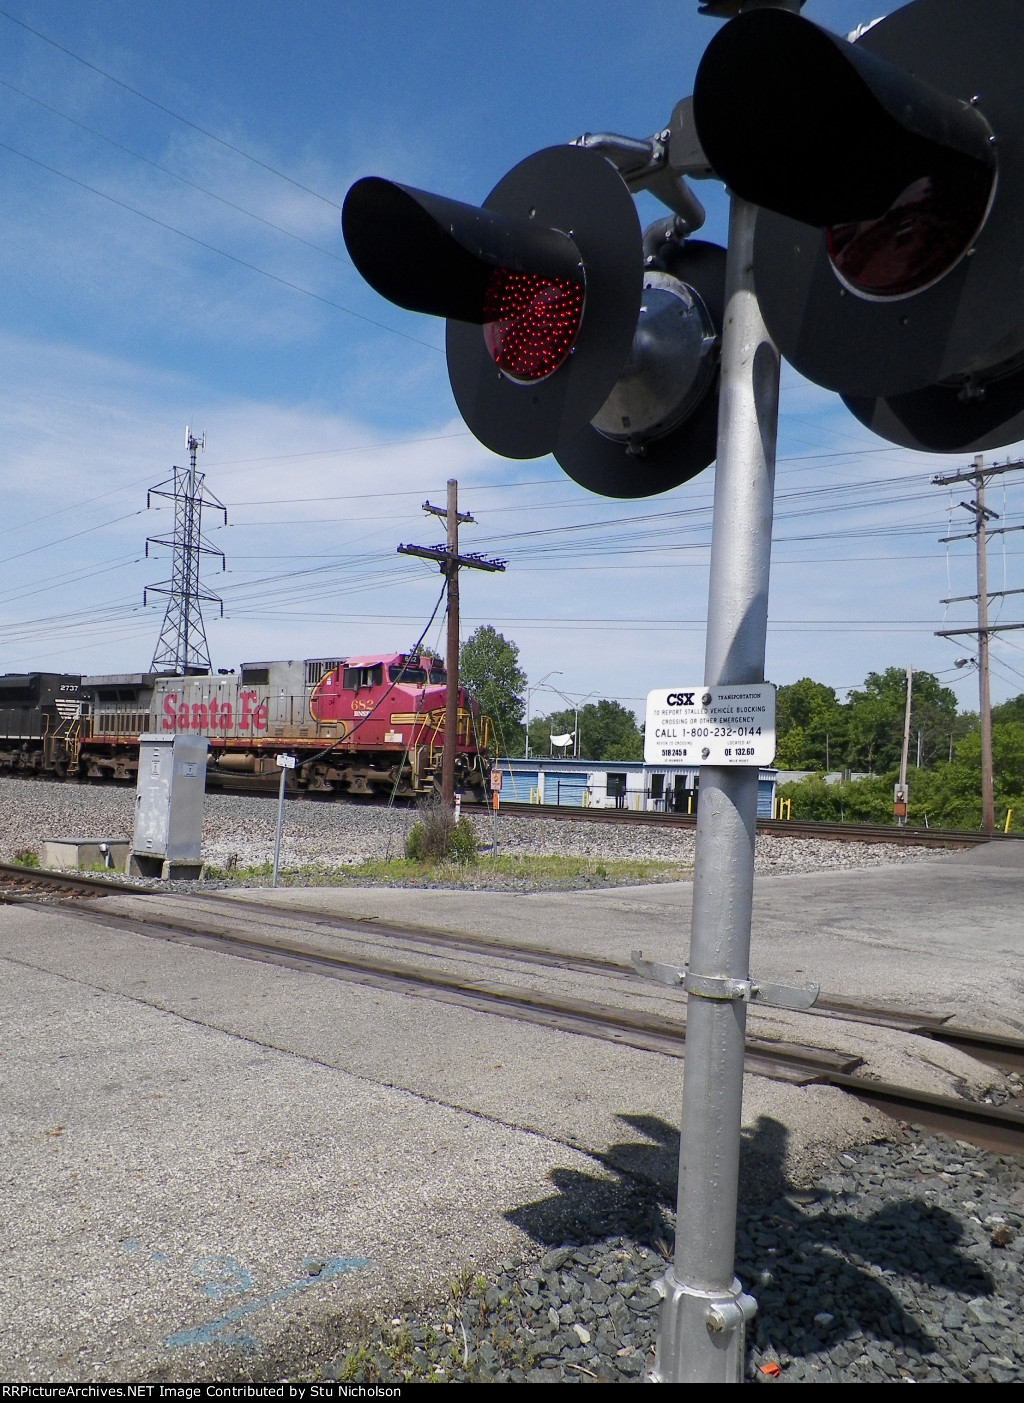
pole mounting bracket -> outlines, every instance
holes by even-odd
[[[688,995],[716,1001],[756,1003],[768,1006],[805,1010],[813,1006],[820,994],[820,985],[810,982],[800,987],[720,976],[706,976],[692,973],[687,966],[679,967],[643,959],[642,951],[632,951],[631,956],[632,965],[641,978],[671,987],[682,988]]]

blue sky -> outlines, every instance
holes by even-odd
[[[409,647],[431,615],[441,584],[432,566],[394,553],[398,542],[434,543],[440,532],[420,503],[443,502],[447,477],[459,478],[461,505],[478,517],[463,543],[509,559],[506,575],[463,574],[464,634],[486,621],[517,642],[528,675],[578,699],[590,691],[640,709],[647,691],[702,674],[713,471],[660,498],[618,504],[585,494],[549,458],[525,463],[496,459],[465,431],[447,384],[441,324],[385,304],[354,273],[340,234],[340,206],[353,179],[374,172],[476,203],[528,153],[593,129],[645,136],[665,124],[717,25],[680,0],[654,14],[618,0],[464,0],[460,3],[246,0],[0,0],[0,160],[4,265],[0,350],[0,672],[39,668],[89,672],[145,669],[160,631],[160,607],[142,608],[143,587],[168,577],[169,561],[144,557],[144,538],[171,530],[168,511],[146,510],[146,490],[184,461],[185,423],[207,434],[207,485],[228,505],[229,527],[209,531],[229,567],[205,581],[225,598],[225,619],[206,611],[214,667],[257,658],[315,656]],[[781,684],[808,674],[843,690],[889,664],[934,670],[975,708],[976,678],[953,664],[972,647],[934,638],[934,628],[970,622],[969,605],[943,610],[940,598],[974,591],[972,546],[942,547],[951,508],[959,531],[967,516],[930,477],[966,462],[905,453],[869,435],[832,396],[784,370],[767,676]],[[895,8],[883,0],[810,0],[806,14],[840,33]],[[1024,691],[1024,634],[1009,634],[993,650],[995,699]],[[991,590],[1024,584],[1016,534],[990,556]],[[718,184],[698,187],[709,214],[703,237],[725,242],[726,200]],[[1024,486],[993,490],[989,505],[1020,522]],[[562,705],[555,693],[539,690],[534,711]],[[1022,617],[1011,595],[1002,618]],[[644,222],[660,210],[644,199]]]

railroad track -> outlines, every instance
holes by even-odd
[[[375,920],[361,920],[277,904],[209,894],[190,903],[196,915],[173,912],[154,888],[144,889],[103,877],[35,871],[0,864],[0,899],[29,904],[62,896],[77,917],[116,929],[423,998],[675,1057],[685,1055],[685,1006],[680,998],[670,1014],[593,999],[578,998],[489,975],[480,977],[440,967],[443,962],[482,957],[525,969],[543,967],[595,976],[636,993],[641,986],[632,967],[618,962],[491,939]],[[918,1091],[857,1076],[860,1057],[751,1034],[747,1042],[746,1068],[750,1073],[798,1084],[824,1084],[836,1087],[895,1118],[952,1135],[1000,1153],[1024,1154],[1024,1111],[1017,1105],[996,1106]],[[862,1001],[827,995],[802,1017],[867,1023],[953,1046],[1002,1071],[1024,1070],[1024,1041],[960,1027],[946,1014],[874,1006]],[[131,914],[111,910],[102,897],[128,894],[156,897]],[[309,942],[330,932],[355,948],[327,951]],[[260,923],[259,931],[239,929],[247,921]]]
[[[138,894],[155,893],[160,889],[150,886],[141,886],[115,877],[95,876],[79,872],[31,868],[0,861],[0,904],[42,898],[51,900],[76,900],[94,898],[115,894]]]
[[[911,828],[885,825],[766,819],[758,818],[756,825],[757,832],[789,837],[918,846],[962,848],[997,841],[1018,842],[1024,840],[1022,833],[988,835],[975,830],[950,830],[931,828]],[[530,818],[676,828],[696,830],[696,816],[674,813],[530,804],[509,804],[500,812]],[[483,814],[492,812],[486,805],[462,802],[462,811]]]

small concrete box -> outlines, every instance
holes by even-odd
[[[201,848],[204,808],[208,739],[180,733],[171,735],[145,734],[141,735],[134,834],[129,869],[132,874],[153,877],[199,877],[202,871]]]
[[[128,840],[108,838],[63,838],[43,840],[42,862],[44,867],[62,869],[100,866],[119,871],[124,870],[130,847]]]

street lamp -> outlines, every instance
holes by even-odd
[[[529,735],[530,705],[532,693],[540,688],[546,682],[549,677],[556,675],[563,675],[561,670],[553,670],[540,679],[540,681],[532,686],[527,687],[526,695],[527,699],[526,704],[526,720],[525,724],[526,728],[525,749],[524,758],[529,759],[529,749],[530,739]]]
[[[578,722],[579,712],[587,701],[598,693],[594,690],[575,702],[570,695],[563,693],[556,688],[552,687],[548,689],[559,695],[569,706],[574,708],[574,758],[578,758],[579,744],[579,737]]]

